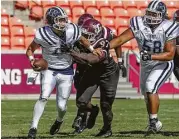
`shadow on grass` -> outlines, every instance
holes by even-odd
[[[56,138],[72,138],[76,136],[77,135],[79,134],[75,134],[70,132],[60,132],[54,135],[55,136],[52,135],[48,135],[44,136],[46,135],[42,136],[37,134],[36,139],[50,139],[55,137]],[[26,136],[2,136],[1,139],[31,139],[33,138],[29,138]],[[48,134],[50,133],[46,133],[44,134]],[[83,136],[82,138],[84,138]]]
[[[139,135],[140,134],[145,136],[147,133],[146,131],[134,130],[132,131],[122,131],[114,133],[114,136],[119,137],[131,137],[133,135]],[[166,136],[174,136],[178,137],[179,135],[179,131],[161,131],[155,134]]]

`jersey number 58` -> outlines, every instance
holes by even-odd
[[[143,45],[144,49],[144,50],[149,51],[151,52],[153,48],[153,53],[158,53],[162,52],[162,46],[160,41],[156,41],[150,42],[146,40],[145,40]]]

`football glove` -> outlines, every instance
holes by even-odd
[[[147,51],[143,50],[140,52],[140,56],[143,61],[147,61],[152,60],[151,57],[151,53],[150,55]]]

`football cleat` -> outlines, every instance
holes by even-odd
[[[29,130],[28,137],[28,138],[33,139],[35,139],[36,138],[37,130],[36,128],[32,128]]]
[[[161,130],[162,128],[162,124],[159,120],[154,118],[155,119],[150,119],[150,124],[149,122],[148,129],[146,135],[155,134]]]
[[[82,119],[82,117],[81,116],[77,116],[74,120],[73,125],[72,123],[72,128],[77,129],[75,130],[79,130],[81,125]]]
[[[111,128],[105,129],[104,126],[96,136],[97,137],[106,137],[104,138],[112,136],[112,132]]]
[[[93,127],[95,124],[96,119],[99,112],[99,108],[96,104],[96,106],[93,106],[92,110],[89,116],[87,124],[87,128],[89,129],[93,128]]]
[[[60,129],[61,125],[63,122],[64,121],[60,122],[56,120],[52,126],[51,127],[50,131],[50,135],[54,135],[54,134],[58,133],[59,129]]]

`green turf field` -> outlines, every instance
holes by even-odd
[[[117,138],[124,139],[135,139],[144,138],[145,128],[147,124],[147,116],[145,108],[144,100],[124,100],[116,99],[113,107],[114,117],[112,128],[113,130],[113,136],[109,138],[119,139]],[[32,117],[33,107],[36,101],[34,100],[22,100],[18,101],[16,100],[14,101],[2,101],[1,105],[2,111],[2,117],[1,134],[2,138],[12,139],[19,138],[25,138],[27,135]],[[65,117],[65,120],[58,135],[52,136],[49,135],[49,130],[51,125],[54,121],[56,117],[56,106],[54,100],[49,100],[49,102],[47,103],[45,111],[41,119],[39,124],[37,137],[42,138],[48,139],[53,138],[53,139],[60,138],[74,138],[72,139],[87,138],[91,139],[93,138],[98,139],[94,136],[102,126],[102,119],[101,112],[98,116],[97,121],[95,127],[91,130],[85,130],[82,134],[76,135],[71,134],[73,130],[71,127],[71,125],[76,113],[76,108],[74,100],[70,100],[68,104],[68,110]],[[163,139],[167,138],[172,139],[179,139],[179,100],[161,100],[161,105],[159,115],[160,119],[164,125],[161,134],[152,135],[145,138],[158,139]],[[94,103],[99,103],[99,100],[93,100]]]

